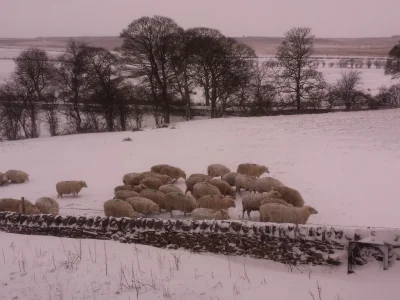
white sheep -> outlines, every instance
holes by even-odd
[[[9,180],[6,174],[0,172],[0,186],[6,185],[9,181]]]
[[[186,187],[185,194],[190,191],[193,195],[193,188],[196,183],[201,182],[206,182],[212,179],[212,178],[207,175],[203,176],[191,176],[185,180]]]
[[[46,214],[58,215],[59,213],[59,206],[58,202],[51,198],[47,197],[43,197],[36,200],[35,205],[40,211],[41,213]]]
[[[166,184],[168,185],[164,185],[159,188],[159,191],[165,194],[172,192],[179,192],[183,193],[183,190],[177,186],[172,184]]]
[[[133,186],[132,190],[138,193],[143,192],[141,191],[145,190],[149,188],[147,186],[143,184],[141,184]]]
[[[195,173],[191,174],[188,178],[195,177],[199,177],[209,180],[213,179],[208,175],[200,173]]]
[[[142,179],[140,183],[143,184],[150,189],[153,189],[158,190],[163,184],[163,182],[159,179],[155,177],[144,177],[146,178]]]
[[[125,186],[126,185],[136,185],[140,184],[140,180],[141,180],[145,177],[140,173],[128,173],[124,175],[122,180]]]
[[[294,206],[290,204],[283,200],[284,199],[277,198],[271,197],[273,198],[267,198],[262,200],[260,204],[260,206],[266,204],[274,203],[279,204],[290,207],[292,207]]]
[[[220,191],[222,195],[226,195],[230,196],[234,199],[236,199],[236,193],[232,188],[226,181],[219,179],[213,178],[215,179],[210,180],[209,183],[217,187]]]
[[[297,225],[300,224],[306,224],[311,214],[318,214],[317,210],[310,206],[296,207],[289,207],[282,205],[273,203],[271,204],[265,204],[260,207],[260,221],[264,222],[283,223],[292,223]]]
[[[229,168],[221,164],[212,164],[208,166],[207,170],[207,174],[211,177],[219,177],[231,172]]]
[[[118,199],[120,200],[127,201],[125,200],[131,197],[136,197],[140,195],[136,192],[131,190],[119,190],[114,193],[114,199]]]
[[[197,202],[201,208],[207,208],[215,210],[226,209],[228,209],[232,207],[236,207],[236,205],[232,197],[227,196],[227,197],[220,195],[205,195],[196,200],[198,201]]]
[[[263,174],[265,173],[269,173],[269,169],[266,166],[262,165],[248,163],[239,164],[239,165],[237,169],[237,173],[238,173],[251,176],[258,178]]]
[[[86,188],[88,187],[85,181],[61,181],[56,184],[56,190],[58,194],[57,197],[63,198],[61,197],[65,194],[71,194],[74,196],[72,197],[77,197],[82,188]]]
[[[21,202],[21,200],[9,198],[2,198],[4,199],[0,199],[0,211],[7,211],[19,213],[19,206]]]
[[[244,218],[244,213],[247,212],[248,218],[251,219],[250,215],[251,211],[259,211],[261,203],[263,200],[271,198],[280,198],[281,196],[278,192],[274,191],[270,191],[272,192],[264,193],[250,193],[243,196],[242,201],[242,218]]]
[[[115,217],[122,217],[137,218],[137,214],[134,210],[131,205],[124,201],[117,199],[113,199],[106,201],[104,204],[104,210],[105,216],[110,217],[110,216]]]
[[[22,183],[26,181],[29,181],[29,174],[23,171],[19,170],[7,170],[5,174],[10,181],[10,182],[15,183]]]
[[[25,215],[32,215],[41,214],[41,212],[38,207],[37,208],[34,204],[27,200],[24,200],[25,210]],[[23,213],[22,204],[22,200],[20,204],[19,203],[19,208],[18,212],[21,213]]]
[[[155,165],[151,167],[150,171],[156,173],[160,173],[161,169],[163,169],[165,167],[171,166],[167,164],[157,164],[159,165]]]
[[[119,185],[121,186],[117,186],[114,188],[114,192],[125,190],[130,191],[132,191],[134,186],[130,185]]]
[[[240,174],[236,176],[235,179],[236,192],[240,194],[241,189],[243,189],[247,190],[251,192],[254,191],[254,185],[256,180],[257,180],[254,176]]]
[[[173,179],[167,175],[164,175],[149,171],[141,173],[141,175],[143,178],[152,177],[156,178],[162,181],[163,184],[168,184],[173,182]]]
[[[235,172],[230,172],[225,174],[220,178],[223,180],[227,182],[232,186],[235,186],[235,179],[238,174],[239,176],[239,173]]]
[[[254,186],[255,191],[260,192],[258,193],[268,192],[278,187],[286,186],[283,183],[276,179],[271,177],[264,177],[256,180]]]
[[[283,187],[277,187],[273,189],[275,190],[281,194],[281,198],[288,203],[294,206],[295,207],[301,207],[303,206],[305,202],[303,198],[300,193],[296,190],[292,188],[285,186],[281,186]]]
[[[198,205],[195,199],[190,195],[184,195],[183,193],[177,192],[173,192],[166,194],[165,203],[167,212],[170,212],[170,216],[172,217],[172,211],[174,210],[178,210],[184,212],[185,217],[187,212],[188,213],[192,212],[194,209],[198,208]]]
[[[182,169],[172,166],[167,166],[163,168],[162,168],[160,172],[161,175],[166,175],[173,179],[173,182],[175,182],[181,178],[186,179],[186,174]]]
[[[206,182],[199,182],[195,184],[193,188],[193,195],[195,199],[197,199],[203,196],[207,195],[211,195],[220,196],[221,194],[220,190],[215,186],[210,183]]]
[[[126,202],[131,205],[135,212],[141,213],[147,215],[145,216],[152,214],[156,214],[160,212],[160,207],[153,201],[149,199],[142,197],[134,197],[126,199]]]
[[[156,203],[159,207],[161,209],[165,209],[165,197],[166,197],[164,193],[153,189],[147,189],[140,192],[139,196],[145,198],[149,199]]]
[[[212,209],[204,208],[196,208],[192,213],[191,215],[193,220],[228,220],[230,217],[228,211],[224,209],[218,210],[216,211]]]

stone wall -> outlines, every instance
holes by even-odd
[[[378,237],[386,239],[391,245],[399,245],[400,230],[383,230],[371,228],[342,228],[326,226],[316,226],[308,225],[298,226],[286,224],[263,223],[243,221],[208,221],[174,220],[139,218],[135,219],[106,217],[84,217],[41,215],[25,215],[14,213],[0,212],[0,230],[11,233],[34,235],[44,235],[74,238],[111,239],[126,243],[134,243],[173,249],[182,248],[196,252],[207,252],[234,255],[247,255],[251,257],[276,261],[288,264],[339,265],[348,259],[346,250],[349,241],[370,237]]]

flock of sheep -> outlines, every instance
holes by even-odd
[[[225,166],[220,164],[213,164],[208,166],[206,174],[195,173],[187,177],[185,172],[180,168],[166,164],[154,165],[146,172],[125,174],[122,180],[124,184],[114,188],[114,198],[104,202],[104,212],[106,216],[137,218],[139,213],[147,216],[157,214],[164,210],[170,213],[172,218],[172,211],[181,211],[185,215],[190,212],[192,219],[197,220],[211,219],[220,220],[226,220],[230,218],[228,210],[237,206],[235,202],[237,193],[241,195],[242,189],[249,192],[242,197],[242,219],[246,211],[249,219],[252,211],[260,211],[260,221],[265,222],[305,224],[311,215],[319,213],[313,207],[304,205],[304,200],[298,191],[285,185],[275,178],[260,176],[270,171],[263,165],[244,163],[239,165],[235,173]],[[34,204],[28,201],[24,201],[26,214],[50,213],[59,214],[59,205],[54,199],[45,197],[37,200]],[[85,181],[63,181],[56,184],[56,189],[59,197],[70,194],[74,197],[87,185]],[[20,183],[28,180],[28,174],[22,171],[10,170],[4,174],[0,173],[0,184],[6,180]],[[22,212],[22,200],[8,199],[0,199],[0,211]],[[185,192],[175,184],[180,178],[184,178],[186,185]]]

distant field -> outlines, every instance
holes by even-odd
[[[361,56],[384,57],[397,42],[399,38],[393,37],[384,37],[380,38],[315,38],[315,45],[316,55],[343,56]],[[66,46],[69,37],[50,37],[48,38],[20,39],[0,39],[0,47],[18,48],[31,46],[40,47],[48,49],[58,50]],[[268,55],[274,55],[276,51],[276,47],[282,42],[283,37],[237,37],[236,39],[241,42],[247,44],[253,48],[259,56]],[[107,37],[75,37],[94,46],[100,46],[111,50],[122,45],[120,37],[105,36]]]

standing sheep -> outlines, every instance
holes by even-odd
[[[31,202],[27,200],[24,200],[25,210],[25,215],[32,215],[41,214],[41,213],[38,207],[37,207]],[[22,200],[19,205],[18,211],[19,213],[23,213],[22,202]]]
[[[131,185],[119,185],[121,186],[117,186],[114,188],[114,192],[125,190],[127,191],[131,191],[133,190],[133,186]]]
[[[57,198],[58,197],[63,198],[61,197],[65,194],[71,194],[74,196],[72,197],[77,197],[82,188],[86,188],[88,187],[85,181],[61,181],[56,184],[56,190],[58,194]]]
[[[283,223],[292,223],[297,225],[306,224],[311,214],[318,214],[317,210],[310,206],[296,207],[289,207],[282,205],[273,203],[271,204],[265,204],[260,207],[260,221],[264,222]]]
[[[266,199],[273,198],[280,198],[281,196],[279,193],[275,191],[270,191],[272,192],[259,194],[260,193],[251,193],[244,196],[243,195],[242,202],[242,219],[244,219],[244,213],[247,212],[248,218],[251,219],[250,215],[251,211],[258,211],[260,210],[261,202]]]
[[[147,190],[143,190],[139,195],[141,197],[149,199],[156,203],[159,207],[161,209],[165,209],[165,197],[166,197],[164,193],[156,190],[150,189],[145,189]]]
[[[237,169],[237,173],[238,173],[251,176],[258,178],[263,174],[265,173],[269,173],[269,169],[266,166],[262,165],[248,163],[239,164],[239,165]]]
[[[142,179],[144,178],[153,177],[158,179],[162,181],[163,185],[164,184],[172,183],[173,179],[167,175],[163,175],[153,172],[143,172],[142,174],[141,172]]]
[[[254,176],[240,174],[236,176],[235,179],[236,192],[240,194],[240,191],[242,188],[251,192],[255,190],[254,189],[255,181],[257,180]]]
[[[8,176],[7,178],[6,174],[0,172],[0,186],[6,185],[9,181]]]
[[[129,198],[132,197],[136,197],[140,195],[137,192],[129,190],[119,190],[121,191],[116,191],[114,195],[114,199],[119,199],[125,201]]]
[[[211,184],[217,187],[221,193],[222,195],[226,195],[230,196],[234,199],[236,199],[236,193],[232,188],[226,181],[219,179],[217,179],[215,178],[208,182]]]
[[[129,173],[124,175],[122,180],[125,186],[126,185],[130,185],[134,186],[135,185],[139,185],[141,180],[145,177],[140,173]]]
[[[43,197],[36,200],[35,205],[40,211],[41,213],[46,214],[58,215],[59,213],[59,204],[54,199],[47,197]]]
[[[153,189],[158,190],[163,184],[163,183],[160,179],[153,177],[144,177],[146,178],[142,179],[140,183],[143,184],[150,189]]]
[[[165,168],[163,167],[168,167],[171,165],[165,164],[157,164],[159,165],[155,165],[151,167],[150,171],[156,173],[160,173],[161,169]]]
[[[216,211],[212,209],[204,208],[196,208],[192,213],[191,215],[193,220],[228,220],[230,217],[228,211],[224,209],[218,210]]]
[[[138,193],[143,192],[141,191],[145,190],[149,188],[147,186],[143,184],[141,184],[133,186],[133,191],[137,192]]]
[[[161,175],[166,175],[173,179],[175,180],[172,182],[175,182],[180,178],[186,179],[186,174],[182,169],[175,167],[171,166],[167,166],[167,167],[162,168],[160,172]]]
[[[277,187],[273,189],[275,190],[281,194],[281,198],[288,203],[294,206],[295,207],[301,207],[303,206],[305,202],[300,193],[296,190],[292,188],[285,186],[281,187]]]
[[[160,208],[156,203],[149,199],[141,197],[134,197],[126,199],[126,202],[131,205],[135,212],[141,213],[146,215],[147,216],[150,214],[156,214],[160,212]]]
[[[188,213],[192,212],[194,209],[198,208],[198,205],[196,201],[192,196],[188,195],[184,195],[183,193],[177,192],[167,193],[165,200],[166,210],[171,213],[170,214],[171,218],[172,216],[172,211],[174,210],[178,210],[184,212],[185,217],[187,212]]]
[[[217,196],[213,195],[205,195],[196,200],[198,201],[197,202],[201,208],[207,208],[215,210],[226,209],[228,209],[232,207],[236,207],[236,205],[234,201],[231,197],[225,197],[221,195]]]
[[[193,189],[194,185],[200,182],[206,182],[212,179],[211,178],[211,177],[207,176],[209,175],[204,175],[207,177],[201,176],[191,176],[185,180],[186,188],[185,195],[189,190],[193,195]]]
[[[294,206],[290,204],[283,200],[279,198],[275,198],[274,197],[270,198],[266,198],[261,201],[260,206],[266,204],[274,203],[282,205],[289,207],[293,207]]]
[[[278,187],[281,187],[286,186],[278,180],[274,178],[270,177],[264,177],[256,180],[254,185],[255,191],[260,192],[258,193],[268,192]]]
[[[197,199],[203,196],[208,195],[220,196],[222,194],[221,193],[217,187],[207,182],[199,182],[195,184],[193,188],[193,195],[195,199]]]
[[[21,200],[9,198],[2,198],[4,199],[0,199],[0,211],[5,211],[14,212],[18,213],[19,209],[19,206],[21,202]]]
[[[29,181],[29,174],[26,173],[26,172],[19,170],[8,170],[5,174],[9,180],[13,183],[24,183],[25,181]]]
[[[134,210],[131,205],[124,201],[117,199],[113,199],[106,201],[104,204],[104,210],[105,216],[110,217],[110,216],[115,217],[122,217],[137,218],[137,214]]]
[[[221,177],[226,174],[230,172],[231,172],[229,168],[223,165],[219,164],[212,164],[208,166],[207,170],[207,174],[211,177]]]
[[[213,179],[208,175],[200,173],[195,173],[191,174],[188,178],[197,177],[199,177],[209,180]]]
[[[183,193],[182,189],[177,186],[176,186],[172,184],[166,184],[168,185],[164,185],[159,188],[159,191],[165,194],[172,192],[179,192]]]
[[[227,182],[232,186],[235,186],[235,179],[238,174],[239,176],[239,173],[235,172],[230,172],[225,174],[220,178],[223,180]]]

